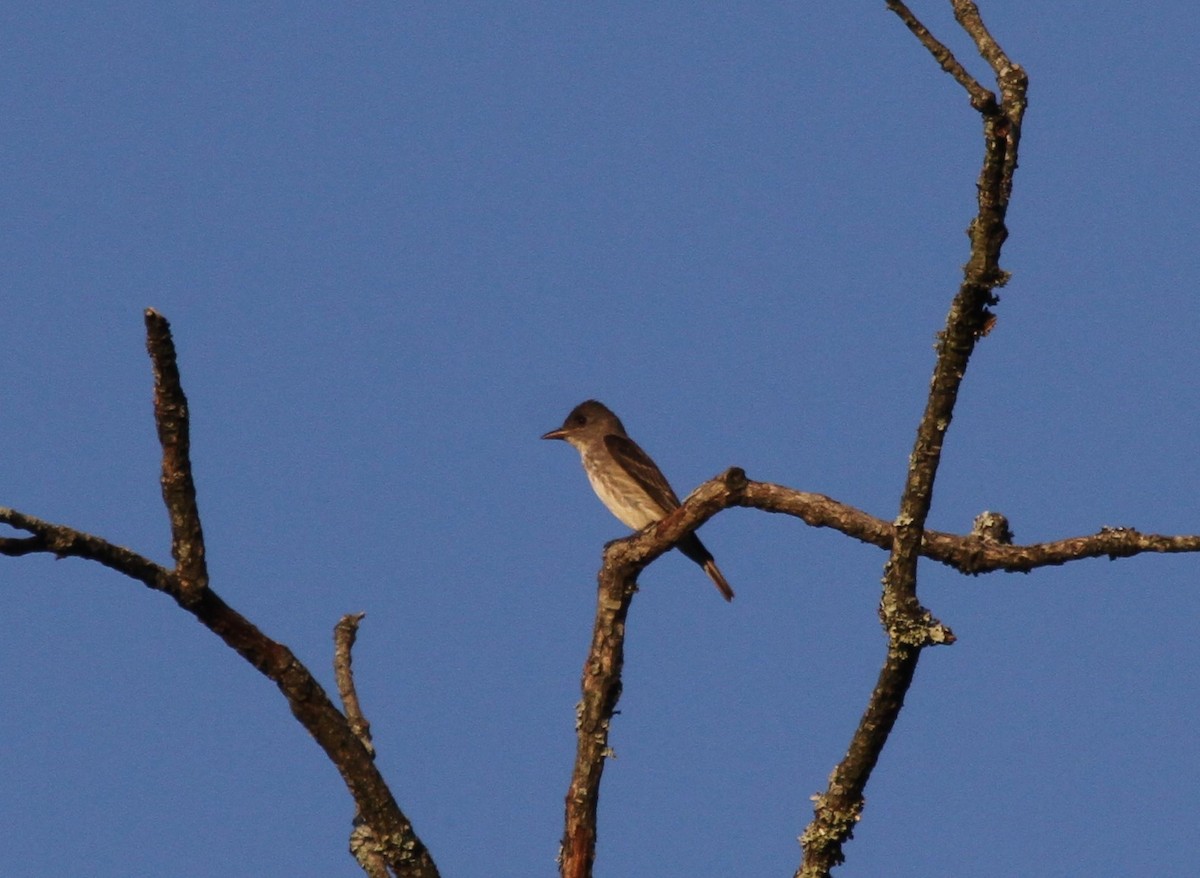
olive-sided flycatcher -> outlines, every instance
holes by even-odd
[[[639,530],[664,518],[682,504],[656,464],[627,434],[619,418],[601,402],[588,400],[575,407],[567,417],[562,427],[545,434],[542,439],[563,439],[580,451],[583,467],[595,493],[612,514],[629,527]],[[676,544],[676,548],[704,569],[728,602],[735,594],[716,565],[712,555],[693,532]]]

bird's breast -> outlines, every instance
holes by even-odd
[[[639,530],[654,522],[661,520],[664,516],[663,510],[649,496],[637,481],[630,476],[611,458],[598,458],[585,455],[583,461],[584,467],[593,490],[609,511],[625,525],[635,530]]]

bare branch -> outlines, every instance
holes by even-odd
[[[972,0],[950,0],[956,19],[996,75],[996,93],[983,86],[900,0],[886,3],[966,93],[983,118],[985,152],[978,180],[978,210],[970,225],[970,254],[939,339],[929,395],[918,426],[897,518],[891,523],[824,496],[748,479],[736,468],[700,486],[677,511],[647,530],[606,546],[600,571],[593,636],[583,671],[577,717],[577,754],[566,802],[560,866],[564,878],[590,878],[595,857],[599,789],[605,761],[610,756],[609,731],[621,693],[626,621],[641,570],[719,511],[737,505],[796,516],[813,527],[829,527],[890,552],[884,571],[880,615],[888,635],[887,653],[876,684],[843,759],[832,771],[827,789],[815,798],[814,818],[802,836],[804,855],[797,876],[826,876],[843,858],[842,848],[863,813],[865,787],[900,712],[924,647],[954,642],[954,634],[919,603],[917,592],[917,560],[923,555],[968,574],[1028,570],[1093,557],[1124,557],[1146,552],[1199,552],[1200,536],[1145,535],[1129,528],[1102,528],[1098,533],[1024,546],[1014,545],[1004,516],[988,514],[966,536],[925,530],[943,446],[973,349],[995,322],[996,289],[1008,280],[1000,261],[1026,100],[1027,77],[991,36]],[[101,538],[0,507],[0,521],[30,535],[0,538],[0,554],[18,556],[39,553],[81,558],[103,564],[171,597],[279,687],[293,712],[339,769],[359,812],[349,846],[367,875],[436,878],[437,868],[377,770],[368,723],[359,706],[352,673],[352,649],[362,614],[344,616],[335,629],[334,669],[344,714],[285,645],[272,641],[211,590],[190,457],[189,416],[168,321],[154,310],[146,310],[147,345],[155,374],[154,414],[162,451],[162,494],[170,517],[173,571]]]
[[[173,573],[143,556],[95,536],[60,525],[54,524],[9,508],[0,507],[0,522],[34,535],[27,538],[0,538],[0,554],[16,557],[36,553],[52,554],[59,558],[76,557],[97,562],[157,590],[171,593],[175,586]]]
[[[937,346],[937,356],[925,410],[917,429],[889,558],[885,565],[880,613],[890,641],[886,662],[844,759],[832,771],[826,792],[816,797],[814,817],[801,838],[804,852],[797,878],[823,878],[844,859],[842,849],[862,812],[866,783],[894,726],[924,647],[954,641],[954,634],[919,603],[917,596],[917,562],[925,543],[924,530],[946,433],[950,426],[958,393],[977,340],[990,331],[995,319],[989,308],[998,302],[992,291],[1008,279],[999,266],[1000,250],[1008,234],[1004,222],[1015,170],[1027,81],[1022,70],[1009,62],[987,32],[974,5],[968,0],[952,0],[956,16],[994,70],[1001,95],[1000,107],[982,105],[969,83],[965,83],[984,119],[985,154],[978,183],[978,211],[970,226],[971,250],[961,286],[953,301]],[[944,66],[953,58],[925,29],[905,8],[910,28]],[[900,14],[900,4],[889,2],[889,6]]]
[[[163,452],[162,491],[171,519],[172,551],[178,566],[171,572],[140,555],[92,535],[0,507],[0,521],[32,535],[25,538],[0,538],[0,553],[20,556],[42,551],[60,557],[73,556],[101,563],[168,595],[279,687],[296,718],[311,734],[337,768],[354,799],[362,824],[369,828],[375,849],[395,875],[405,878],[435,878],[439,874],[429,854],[387,787],[359,733],[366,729],[353,729],[306,667],[285,646],[269,638],[222,600],[208,585],[202,533],[188,453],[188,416],[186,399],[181,386],[168,322],[153,310],[146,311],[147,343],[155,373],[155,417]]]
[[[640,564],[639,570],[670,549],[674,542],[724,509],[738,506],[795,517],[814,527],[834,529],[850,537],[885,550],[893,548],[894,524],[824,495],[797,490],[779,484],[746,480],[744,472],[736,467],[697,487],[677,511],[645,535],[637,534],[611,545],[629,545],[630,558]],[[1025,572],[1087,559],[1129,557],[1146,553],[1174,554],[1200,552],[1200,535],[1145,534],[1128,527],[1102,527],[1096,534],[1067,537],[1055,541],[1020,545],[988,539],[973,528],[968,535],[926,530],[919,554],[970,575],[998,572]],[[96,561],[162,592],[172,593],[172,572],[142,556],[96,537],[0,506],[0,522],[33,533],[32,537],[0,539],[0,554],[15,557],[38,553]]]
[[[896,543],[896,526],[827,496],[799,491],[776,484],[748,481],[742,469],[734,468],[699,486],[676,511],[653,527],[607,545],[598,579],[597,609],[590,650],[582,674],[582,698],[577,708],[577,753],[565,809],[565,827],[560,854],[560,868],[563,878],[589,878],[595,856],[599,789],[605,761],[611,753],[608,733],[621,694],[625,625],[640,571],[722,509],[739,506],[794,516],[815,527],[829,527],[868,544],[890,551]],[[1094,557],[1122,557],[1147,552],[1200,552],[1200,536],[1144,535],[1128,528],[1105,528],[1095,535],[1024,546],[1007,544],[974,532],[962,535],[925,531],[917,552],[968,574],[998,571],[1025,571]],[[844,762],[865,779],[875,764],[912,679],[914,646],[900,642],[891,646],[870,701]],[[838,850],[861,813],[861,798],[846,803],[828,791],[816,799],[817,820],[805,831],[805,850]],[[952,643],[954,634],[926,615],[921,632],[929,643]]]
[[[963,535],[925,530],[918,553],[962,572],[973,575],[994,572],[1028,572],[1041,567],[1056,566],[1085,559],[1128,557],[1145,553],[1175,554],[1200,552],[1200,535],[1173,535],[1143,534],[1132,527],[1103,527],[1095,534],[1070,537],[1050,542],[1016,545],[991,539],[974,531]],[[829,527],[861,541],[891,551],[896,530],[893,524],[823,495],[799,491],[772,483],[748,481],[740,492],[722,490],[724,476],[701,485],[684,506],[691,511],[691,503],[696,499],[695,516],[701,524],[715,512],[732,504],[795,516],[815,527]],[[680,512],[679,525],[686,526],[693,520],[693,514]]]
[[[890,551],[895,541],[895,524],[824,495],[796,490],[779,484],[747,480],[742,469],[735,467],[698,486],[675,512],[654,527],[608,545],[605,563],[627,565],[635,574],[723,509],[743,507],[795,517],[814,527],[830,528],[869,545]],[[1129,527],[1103,527],[1096,534],[1067,537],[1055,541],[1020,545],[989,539],[973,529],[964,534],[925,530],[918,554],[971,575],[999,572],[1028,572],[1034,569],[1101,557],[1116,558],[1148,553],[1200,553],[1200,535],[1173,535],[1145,534]]]
[[[744,471],[734,468],[696,488],[677,511],[654,527],[607,546],[598,581],[598,601],[592,644],[582,677],[583,696],[578,708],[576,763],[566,803],[566,824],[561,855],[562,874],[571,878],[589,877],[595,855],[597,802],[604,761],[610,753],[608,735],[620,694],[625,623],[640,571],[722,509],[739,506],[797,517],[813,527],[827,527],[888,551],[896,541],[894,525],[829,497],[770,483],[747,481]],[[374,875],[378,857],[411,843],[416,863],[401,875],[434,876],[437,872],[376,771],[369,751],[369,727],[357,706],[349,659],[360,614],[345,617],[336,628],[335,667],[348,720],[332,706],[322,689],[287,648],[269,639],[207,589],[201,601],[186,598],[172,572],[139,555],[100,538],[1,507],[0,522],[33,534],[23,538],[0,538],[0,554],[17,556],[38,553],[96,561],[171,596],[280,687],[298,717],[339,767],[358,804],[374,803],[352,838],[351,847],[368,874]],[[1146,552],[1200,552],[1200,536],[1145,535],[1128,528],[1105,528],[1097,534],[1023,546],[1003,543],[974,532],[964,535],[926,531],[919,553],[965,572],[1022,571],[1093,557],[1124,557]],[[876,730],[888,713],[898,709],[909,681],[906,650],[891,648],[863,725]],[[826,796],[818,798],[819,830],[805,832],[806,845],[833,838],[853,827],[859,811],[838,810]],[[380,844],[372,826],[398,826],[404,830],[391,845]],[[870,761],[879,752],[859,749],[858,758]]]
[[[952,0],[952,6],[956,20],[974,41],[981,56],[988,62],[999,80],[1003,80],[1015,66],[989,32],[984,23],[976,4],[971,0]]]
[[[582,697],[576,709],[577,753],[565,805],[565,830],[559,854],[560,871],[563,878],[590,878],[595,855],[599,789],[605,761],[611,752],[608,742],[610,726],[622,689],[621,677],[624,656],[625,620],[637,587],[636,576],[654,558],[671,548],[673,541],[654,538],[654,544],[638,553],[636,537],[611,542],[605,549],[604,561],[598,576],[598,595],[592,642],[582,675]],[[646,536],[655,536],[652,527]]]
[[[37,552],[96,561],[168,595],[273,682],[285,696],[292,711],[334,763],[350,791],[363,818],[386,843],[381,845],[395,874],[408,878],[436,878],[438,873],[428,853],[400,809],[362,742],[313,676],[285,645],[273,641],[228,605],[209,587],[196,594],[183,589],[175,574],[137,554],[89,534],[41,520],[7,508],[0,508],[0,522],[33,534],[29,538],[0,538],[0,554],[23,555]]]
[[[994,94],[978,82],[965,68],[945,45],[935,38],[929,30],[918,20],[901,0],[887,0],[887,7],[897,14],[904,23],[923,45],[928,49],[940,66],[956,80],[969,94],[972,107],[985,114],[995,113],[996,109],[996,100]]]
[[[375,751],[371,740],[369,724],[361,710],[353,678],[352,667],[352,649],[356,639],[358,627],[365,613],[344,615],[334,629],[334,666],[335,678],[347,722],[369,755],[374,759]],[[388,878],[386,846],[382,844],[371,825],[362,820],[361,811],[356,817],[349,844],[349,850],[369,878]]]
[[[375,753],[371,739],[370,726],[361,709],[354,682],[352,670],[352,649],[355,642],[359,623],[365,617],[365,613],[344,615],[335,628],[334,672],[344,714],[352,730],[358,737],[369,754],[373,757]]]
[[[147,333],[147,348],[152,362],[155,383],[154,392],[154,415],[162,452],[161,488],[171,525],[171,551],[183,593],[192,595],[208,587],[208,579],[203,536],[190,460],[190,438],[188,405],[181,384],[169,322],[154,309],[147,309],[144,316]]]

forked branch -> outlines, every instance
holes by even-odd
[[[891,552],[896,540],[896,525],[831,498],[770,483],[751,481],[736,467],[696,488],[677,511],[653,528],[607,545],[598,579],[597,607],[591,644],[582,675],[582,698],[577,708],[577,753],[565,807],[565,829],[560,852],[560,870],[564,878],[586,878],[592,874],[597,834],[597,812],[601,779],[608,754],[611,725],[622,690],[625,624],[641,570],[721,510],[737,506],[793,516],[814,527],[829,527],[865,543]],[[966,574],[1027,571],[1086,559],[1127,557],[1144,553],[1200,553],[1200,535],[1146,535],[1130,528],[1103,528],[1096,534],[1020,546],[1007,542],[1007,521],[996,527],[1000,515],[986,515],[990,529],[981,526],[964,535],[925,530],[918,553]],[[876,734],[898,710],[915,669],[908,646],[891,647],[861,726]],[[819,800],[816,824],[827,834],[808,843],[813,845],[847,839],[861,811],[861,798],[857,807],[835,809]],[[879,750],[872,735],[857,733],[847,756],[861,766],[876,758]],[[926,636],[948,642],[953,636],[946,628],[926,627]]]
[[[979,208],[970,225],[971,253],[938,341],[936,360],[925,409],[917,429],[889,558],[884,568],[880,614],[890,640],[886,660],[846,755],[832,771],[826,791],[815,797],[814,817],[802,836],[803,856],[797,878],[823,878],[844,859],[842,848],[862,813],[865,787],[903,705],[924,647],[954,642],[953,634],[920,604],[917,595],[917,563],[926,539],[924,532],[946,433],[951,423],[958,393],[977,340],[990,330],[995,319],[989,309],[998,302],[993,290],[1008,280],[998,261],[1007,233],[1005,220],[1017,159],[1027,82],[1024,72],[1007,58],[985,27],[975,4],[967,0],[951,0],[957,19],[993,70],[1000,96],[999,106],[982,98],[976,83],[964,73],[956,75],[984,122],[984,157],[977,187]],[[961,63],[898,1],[890,5],[944,68],[961,72]]]
[[[0,509],[0,521],[31,536],[0,538],[0,554],[17,556],[40,552],[62,557],[77,557],[98,562],[169,596],[274,683],[284,695],[292,711],[334,763],[354,799],[361,823],[370,829],[381,861],[399,878],[435,878],[439,874],[429,854],[391,794],[361,738],[304,665],[284,645],[273,641],[228,605],[209,586],[204,557],[204,545],[189,454],[189,415],[179,376],[169,324],[157,311],[146,311],[147,344],[155,376],[155,420],[163,451],[162,468],[163,497],[170,517],[175,568],[170,570],[135,552],[65,526],[52,524],[11,509]]]

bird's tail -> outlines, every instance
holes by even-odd
[[[719,590],[726,601],[732,601],[734,593],[713,559],[710,556],[703,564],[703,569]]]
[[[702,567],[706,573],[716,586],[726,601],[732,601],[734,593],[723,575],[716,565],[712,555],[693,532],[680,541],[676,546],[684,555]]]

